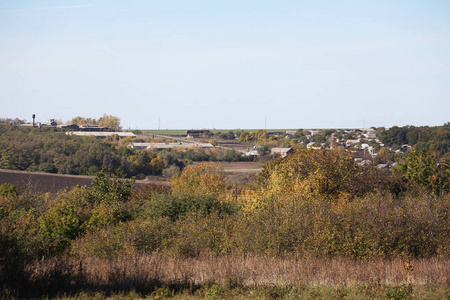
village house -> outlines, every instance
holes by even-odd
[[[258,150],[254,149],[251,150],[245,153],[246,156],[254,157],[254,158],[258,156],[259,156]]]
[[[279,155],[283,158],[285,158],[288,154],[293,153],[293,149],[291,148],[272,148],[271,150],[271,154],[275,155]]]

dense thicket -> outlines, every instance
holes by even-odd
[[[447,123],[442,126],[437,126],[433,127],[425,126],[418,127],[412,126],[405,126],[401,127],[395,126],[388,129],[381,128],[377,128],[377,135],[381,142],[390,147],[397,149],[406,144],[416,147],[421,150],[433,150],[439,153],[450,153],[450,123]]]
[[[224,175],[216,165],[210,163],[187,166],[179,176],[173,176],[171,188],[152,184],[140,189],[133,189],[133,181],[110,177],[101,171],[94,180],[92,187],[77,187],[69,191],[62,191],[57,195],[48,194],[38,195],[26,191],[20,194],[16,188],[5,184],[0,187],[0,287],[3,291],[17,291],[19,283],[26,283],[30,275],[25,268],[27,263],[61,256],[83,259],[96,258],[110,260],[144,254],[156,254],[173,257],[219,257],[225,255],[263,255],[267,257],[320,257],[341,256],[364,259],[382,257],[386,258],[401,257],[405,258],[450,257],[450,193],[443,187],[436,194],[434,181],[417,181],[424,176],[422,165],[413,158],[404,162],[408,171],[393,174],[372,168],[362,168],[356,165],[350,154],[344,151],[307,150],[267,163],[253,185],[237,189],[227,186]],[[449,165],[435,176],[442,176],[437,182],[449,181]],[[431,160],[421,160],[426,166]]]
[[[180,175],[172,178],[172,188],[151,186],[132,192],[133,182],[110,177],[101,172],[93,182],[93,187],[79,187],[53,195],[20,194],[11,186],[2,186],[0,199],[1,257],[5,258],[12,252],[31,259],[54,256],[64,253],[83,257],[94,256],[109,258],[136,252],[156,252],[185,257],[205,254],[216,255],[249,253],[271,255],[315,256],[342,255],[359,258],[403,256],[412,257],[450,256],[450,197],[447,190],[431,194],[433,187],[417,183],[402,175],[357,166],[348,153],[341,151],[310,150],[267,163],[252,187],[236,190],[228,186],[219,168],[213,164],[190,165]]]
[[[64,131],[50,128],[32,128],[2,125],[0,128],[0,168],[22,170],[50,172],[51,173],[76,174],[94,174],[103,169],[114,171],[121,169],[124,173],[133,175],[135,172],[131,163],[114,145],[100,141],[94,138],[89,137],[85,138],[73,137],[66,135]]]

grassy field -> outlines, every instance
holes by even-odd
[[[342,286],[324,286],[320,285],[312,286],[306,285],[292,286],[288,285],[284,286],[257,286],[248,288],[236,286],[214,284],[209,286],[200,287],[193,294],[190,288],[178,293],[169,288],[165,287],[159,288],[151,294],[143,296],[136,292],[109,294],[101,292],[91,293],[82,293],[69,297],[63,297],[57,299],[175,299],[188,299],[192,300],[199,299],[301,299],[411,299],[448,299],[449,295],[449,289],[437,287],[418,287],[414,288],[407,284],[398,286],[382,286],[373,285],[348,287]]]

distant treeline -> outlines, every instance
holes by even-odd
[[[8,124],[12,125],[16,125],[25,124],[26,122],[26,120],[17,118],[0,118],[0,123]]]
[[[406,126],[400,127],[396,126],[386,129],[382,127],[377,129],[377,135],[381,142],[390,147],[397,149],[406,144],[412,146],[416,146],[417,149],[424,150],[432,150],[439,153],[450,153],[450,121],[442,126],[437,126],[433,127],[425,126],[418,127],[412,126]]]
[[[0,127],[0,168],[7,169],[38,171],[53,173],[73,174],[77,175],[84,174],[94,174],[102,169],[106,169],[115,170],[119,169],[128,174],[132,174],[133,172],[131,163],[120,153],[119,149],[109,143],[105,143],[93,138],[76,138],[66,135],[64,131],[53,128],[35,128],[4,125]]]
[[[234,151],[213,151],[198,149],[190,149],[186,151],[180,151],[169,149],[156,152],[143,150],[135,150],[127,148],[127,144],[136,140],[128,139],[121,140],[117,137],[110,137],[106,140],[101,140],[91,137],[75,137],[66,135],[64,129],[50,128],[37,128],[8,125],[0,125],[0,168],[17,170],[38,171],[53,173],[81,175],[93,175],[102,170],[113,172],[119,171],[127,177],[136,176],[140,178],[146,175],[160,175],[164,173],[169,177],[179,172],[188,164],[195,161],[231,161],[246,160],[240,154]]]

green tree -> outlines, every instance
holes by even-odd
[[[128,200],[131,195],[133,184],[134,186],[134,178],[129,180],[120,178],[120,174],[113,177],[111,177],[106,173],[102,171],[97,174],[97,175],[92,182],[92,192],[96,199],[98,203],[102,202],[107,203],[111,203],[115,201],[124,202]]]
[[[393,152],[386,147],[382,147],[377,153],[377,155],[376,159],[381,163],[389,162],[393,161],[394,156]]]
[[[436,153],[430,150],[419,150],[415,147],[408,155],[406,158],[399,161],[397,171],[408,179],[417,184],[431,190],[431,192],[438,195],[444,192],[448,192],[450,184],[450,167],[448,158],[438,161]]]
[[[151,162],[155,157],[153,156],[151,152],[144,150],[137,150],[133,156],[132,154],[129,158],[137,174],[148,174],[152,173],[152,169]]]
[[[78,207],[72,203],[64,201],[55,204],[39,218],[39,223],[40,231],[44,248],[47,249],[47,254],[53,254],[62,252],[69,245],[71,240],[75,239],[82,231],[82,222],[79,217],[80,213],[80,207]]]
[[[19,194],[18,189],[15,185],[11,185],[7,183],[5,183],[0,185],[0,198],[1,196],[6,197],[14,197],[18,195]]]

